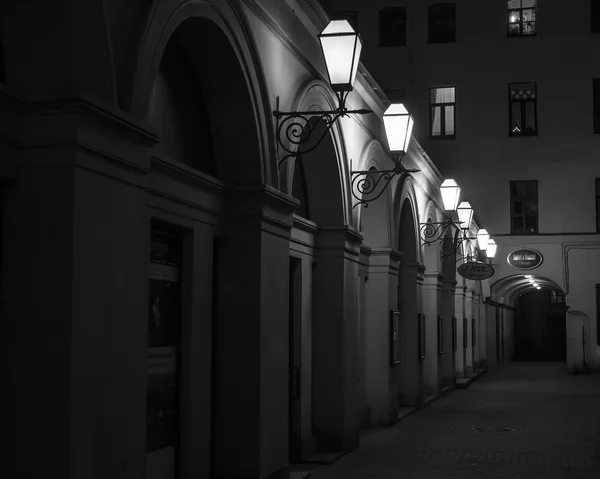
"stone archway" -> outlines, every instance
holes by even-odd
[[[442,363],[444,356],[444,330],[443,323],[444,319],[442,299],[443,289],[443,280],[442,261],[440,255],[440,245],[438,241],[432,244],[426,244],[421,247],[423,262],[425,269],[422,290],[422,308],[421,312],[425,317],[426,352],[423,360],[424,374],[424,392],[425,400],[437,396],[441,392],[442,380]],[[438,211],[430,200],[423,210],[427,213],[423,222],[440,222]]]
[[[514,360],[550,360],[566,362],[568,352],[572,358],[579,358],[572,361],[572,365],[586,362],[585,339],[581,331],[589,328],[584,319],[579,317],[570,318],[568,324],[564,299],[565,294],[561,286],[548,277],[531,272],[530,274],[516,274],[499,279],[491,287],[493,297],[503,297],[506,304],[514,307],[511,329],[514,333]],[[530,282],[535,280],[536,287]]]
[[[271,127],[261,126],[267,113],[261,110],[259,76],[248,50],[251,43],[235,14],[226,3],[188,2],[172,13],[163,3],[158,6],[146,35],[146,43],[139,62],[134,112],[152,122],[159,132],[160,142],[153,152],[151,178],[156,187],[149,194],[149,216],[161,209],[173,209],[173,218],[193,216],[188,249],[194,264],[183,287],[191,291],[183,320],[192,336],[182,339],[181,400],[181,452],[178,456],[182,474],[233,476],[249,474],[260,477],[286,463],[287,413],[287,350],[280,347],[282,338],[288,336],[288,324],[273,320],[287,313],[287,247],[293,202],[263,184],[269,178],[270,148],[264,146]],[[176,202],[182,189],[192,198],[183,207]],[[238,450],[237,461],[230,461],[231,448]],[[270,438],[278,447],[259,441],[262,437]],[[190,313],[200,301],[205,308]],[[270,416],[261,415],[262,407],[270,410]],[[262,275],[263,267],[270,271],[270,275]]]
[[[358,261],[362,236],[350,224],[350,201],[347,195],[347,174],[341,128],[337,122],[329,131],[323,121],[314,116],[305,130],[313,132],[299,148],[300,155],[293,163],[291,158],[283,164],[280,178],[284,183],[284,190],[291,191],[300,202],[294,221],[290,246],[290,267],[293,271],[290,287],[290,295],[294,304],[290,311],[290,379],[299,382],[291,385],[297,396],[290,398],[290,458],[295,462],[309,458],[313,452],[326,453],[346,452],[358,446],[358,428],[357,411],[358,393],[355,382],[348,379],[357,375],[356,350],[358,346],[356,332],[358,325]],[[295,108],[302,111],[334,109],[334,99],[321,83],[311,81],[300,94]],[[318,145],[314,138],[322,138]]]
[[[364,305],[360,317],[360,340],[359,353],[361,372],[359,386],[362,392],[362,418],[364,426],[371,425],[377,426],[394,424],[398,419],[398,395],[394,380],[399,365],[392,364],[391,351],[390,311],[397,309],[397,290],[400,255],[397,246],[392,207],[391,186],[377,199],[359,208],[358,214],[361,230],[364,236],[363,250],[368,259],[369,266],[359,279],[359,288],[363,288]],[[379,142],[372,140],[364,146],[359,163],[358,170],[383,170],[390,160]]]

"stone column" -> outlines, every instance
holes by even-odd
[[[481,348],[480,333],[480,319],[481,301],[480,303],[481,293],[473,293],[473,316],[474,320],[473,322],[475,329],[472,333],[472,338],[475,338],[475,344],[473,344],[473,369],[476,373],[481,368],[480,361],[480,352]]]
[[[359,353],[358,365],[359,375],[359,406],[360,428],[366,428],[370,423],[371,411],[369,399],[369,391],[367,384],[369,377],[367,365],[367,347],[368,343],[366,334],[368,324],[367,292],[369,277],[369,267],[371,252],[371,248],[361,244],[360,253],[358,284],[358,308],[359,320],[358,331]]]
[[[400,340],[401,344],[400,367],[397,374],[399,378],[399,404],[406,406],[416,406],[423,403],[423,361],[419,358],[418,351],[419,338],[418,333],[418,313],[420,309],[420,289],[423,283],[424,275],[424,266],[419,263],[401,263],[399,279],[399,308],[401,312]]]
[[[215,339],[214,373],[213,433],[214,471],[218,477],[263,477],[286,466],[288,461],[289,411],[289,239],[293,222],[292,213],[297,204],[293,199],[268,186],[236,189],[230,193],[224,239],[220,247],[220,261]],[[236,460],[232,460],[231,451],[235,451]]]
[[[10,125],[19,133],[19,147],[17,180],[5,193],[5,220],[3,267],[4,278],[0,314],[3,323],[2,360],[6,372],[4,392],[7,447],[0,457],[6,477],[37,478],[50,474],[75,479],[109,477],[140,477],[144,461],[146,345],[149,223],[147,219],[145,182],[149,168],[148,148],[157,140],[140,122],[92,99],[52,100],[40,102],[18,102],[28,107],[19,114],[19,121]]]
[[[473,356],[472,333],[473,302],[473,289],[467,288],[465,292],[465,302],[464,317],[465,323],[463,327],[466,331],[466,348],[464,348],[465,376],[468,377],[473,374]]]
[[[466,286],[458,286],[455,288],[454,305],[454,316],[456,319],[456,350],[454,353],[455,374],[457,378],[465,378],[465,363],[463,343],[463,334],[465,305],[465,300]]]
[[[388,248],[371,249],[369,272],[369,280],[366,286],[366,362],[366,388],[371,415],[370,424],[375,425],[390,425],[398,421],[398,382],[394,375],[399,365],[391,366],[390,333],[390,314],[391,310],[397,309],[397,290],[400,253],[396,250]]]
[[[479,353],[480,369],[487,369],[487,314],[486,316],[487,307],[485,303],[481,300],[479,311],[479,330],[478,334],[479,348]],[[481,294],[480,298],[484,297]]]
[[[422,312],[425,316],[426,336],[426,356],[424,360],[424,393],[425,399],[436,396],[440,393],[441,377],[441,356],[438,350],[438,315],[442,315],[439,308],[442,288],[442,276],[437,272],[429,272],[425,271],[422,289]]]
[[[315,260],[313,276],[313,422],[317,451],[349,451],[358,446],[359,434],[358,392],[358,349],[357,336],[358,320],[357,289],[358,267],[362,234],[351,227],[345,227],[321,229],[316,241]]]
[[[444,344],[441,370],[442,368],[443,388],[451,387],[455,385],[455,355],[453,351],[453,342],[452,317],[455,316],[455,304],[454,306],[456,281],[454,280],[444,280],[442,288],[442,307],[441,314],[443,317],[443,326],[444,330],[443,335]]]

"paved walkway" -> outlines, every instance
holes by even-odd
[[[600,479],[600,376],[569,376],[564,373],[564,365],[560,363],[517,362],[484,376],[466,390],[456,390],[428,405],[391,428],[381,429],[365,435],[359,450],[328,466],[321,466],[312,471],[311,479],[355,479],[504,478],[589,478]]]

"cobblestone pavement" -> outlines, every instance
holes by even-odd
[[[566,376],[563,364],[551,363],[517,362],[483,376],[466,390],[456,390],[428,405],[391,428],[383,429],[365,437],[359,450],[328,466],[319,467],[311,472],[312,479],[392,479],[460,478],[469,479],[504,478],[589,478],[600,479],[600,376]]]

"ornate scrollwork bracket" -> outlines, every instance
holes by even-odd
[[[357,201],[353,208],[363,204],[367,209],[369,203],[376,200],[383,194],[394,177],[399,175],[401,181],[411,173],[419,172],[420,170],[416,169],[408,170],[400,163],[404,155],[393,155],[394,168],[390,170],[375,170],[377,169],[358,171],[352,171],[351,193]]]
[[[310,152],[316,149],[340,117],[352,115],[361,115],[372,113],[370,109],[348,110],[345,105],[348,92],[337,92],[338,102],[338,109],[326,111],[319,110],[309,111],[279,111],[279,96],[276,100],[276,109],[272,112],[277,120],[277,144],[286,153],[278,162],[278,173],[284,162],[290,159],[301,159],[302,155]],[[319,123],[323,124],[325,128],[318,127]],[[319,121],[310,121],[316,117]],[[318,131],[318,136],[312,135]]]
[[[467,240],[471,240],[476,239],[467,236],[465,231],[460,226],[461,222],[454,222],[450,216],[445,222],[433,222],[429,221],[425,223],[420,223],[420,232],[421,246],[430,246],[436,242],[440,242],[440,256],[443,258],[456,254],[457,256],[457,262],[464,261],[464,257],[471,257],[468,255],[464,255],[461,251],[462,244]],[[447,237],[447,232],[450,228],[453,232],[452,237]],[[461,235],[461,231],[464,233]]]

